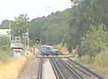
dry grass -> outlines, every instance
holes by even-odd
[[[26,58],[21,58],[17,59],[11,60],[6,63],[2,64],[0,64],[0,79],[17,79],[17,77],[19,73],[24,65],[26,61]]]
[[[108,67],[104,67],[100,66],[102,67],[94,65],[92,67],[96,69],[98,73],[105,75],[108,75]]]
[[[96,74],[97,73],[106,79],[108,78],[108,67],[104,66],[95,65],[93,64],[89,64],[88,66],[93,69],[95,69]]]

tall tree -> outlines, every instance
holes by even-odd
[[[18,35],[22,37],[22,33],[24,33],[28,31],[30,25],[29,22],[29,17],[28,19],[27,15],[21,15],[17,17],[16,16],[15,21],[14,20],[11,24],[12,35]]]
[[[101,24],[104,24],[107,29],[108,27],[107,28],[108,24],[108,21],[107,23],[108,17],[107,18],[108,13],[108,9],[107,11],[108,4],[107,6],[108,0],[79,0],[78,3],[80,5],[74,6],[72,8],[72,15],[71,19],[72,17],[70,24],[69,30],[69,34],[67,36],[71,39],[68,39],[72,41],[71,44],[71,46],[70,43],[68,43],[66,44],[70,46],[72,47],[68,47],[72,49],[74,47],[76,47],[76,45],[80,45],[81,41],[81,37],[85,35],[86,31],[90,30],[89,29],[90,26],[91,28],[91,24],[95,26],[93,27],[97,27]],[[78,1],[76,0],[71,0],[74,1]]]
[[[97,26],[91,26],[89,31],[86,33],[85,37],[82,38],[81,47],[81,49],[82,55],[87,54],[91,56],[92,57],[97,55],[95,54],[101,53],[99,52],[103,51],[108,48],[108,40],[107,42],[108,38],[108,32],[103,29],[105,29],[103,24],[96,27]]]

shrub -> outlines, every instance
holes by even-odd
[[[0,60],[4,61],[8,60],[8,59],[11,55],[9,48],[8,50],[3,51],[5,50],[0,50]]]
[[[79,59],[82,63],[86,64],[90,64],[92,61],[91,62],[91,57],[88,55],[83,55],[85,56],[81,56]]]
[[[108,50],[103,52],[102,52],[95,57],[95,59],[94,64],[100,66],[108,66]]]
[[[9,37],[5,36],[0,36],[0,60],[2,60],[3,61],[8,59],[11,53],[10,52],[10,42]]]

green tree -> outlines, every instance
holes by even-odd
[[[36,44],[36,40],[46,41],[47,29],[47,19],[44,17],[40,17],[42,18],[37,18],[32,20],[31,22],[30,33],[30,38],[34,44],[35,42]]]
[[[9,37],[5,36],[0,36],[0,60],[4,61],[8,59],[11,55],[10,48],[10,41]]]
[[[107,18],[108,14],[108,8],[107,10],[108,4],[107,6],[108,0],[71,0],[74,2],[80,4],[76,6],[76,5],[72,7],[71,11],[72,9],[72,12],[71,19],[69,23],[70,23],[69,30],[68,29],[69,33],[67,35],[68,38],[65,40],[67,40],[66,44],[67,42],[67,48],[68,46],[70,50],[71,49],[74,47],[75,48],[78,44],[79,46],[81,42],[81,38],[84,36],[91,26],[92,25],[95,27],[97,27],[102,24],[105,24],[103,25],[107,28],[105,29],[108,29],[108,24],[107,20],[108,22],[108,16]],[[70,43],[68,42],[70,40],[71,41]],[[68,39],[69,37],[69,40]]]
[[[106,32],[103,23],[102,25],[96,26],[91,26],[89,31],[86,33],[85,37],[82,38],[81,47],[81,51],[83,56],[84,55],[86,54],[92,56],[90,57],[94,57],[99,53],[105,50],[108,46],[108,40],[107,42],[108,38],[108,32]]]
[[[0,48],[1,50],[5,50],[9,48],[10,44],[10,42],[9,37],[4,36],[0,36]]]
[[[11,24],[11,29],[12,35],[20,35],[18,36],[22,37],[22,33],[26,33],[28,30],[30,25],[29,21],[29,17],[28,19],[27,15],[21,15],[17,17],[16,16],[15,21],[14,20]]]
[[[0,25],[0,29],[8,29],[9,27],[9,23],[11,23],[11,21],[6,19],[5,21],[4,19]]]
[[[32,20],[31,22],[30,35],[31,40],[33,41],[37,39],[39,39],[43,42],[41,43],[52,44],[58,44],[62,42],[63,42],[64,38],[66,35],[68,29],[70,18],[71,20],[70,16],[71,12],[71,9],[68,9],[62,12],[59,12],[53,13],[50,15],[46,17],[37,18]]]

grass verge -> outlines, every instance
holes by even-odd
[[[0,79],[17,79],[17,77],[19,73],[23,67],[26,62],[26,58],[21,58],[17,59],[12,59],[9,61],[5,63],[0,64]]]

